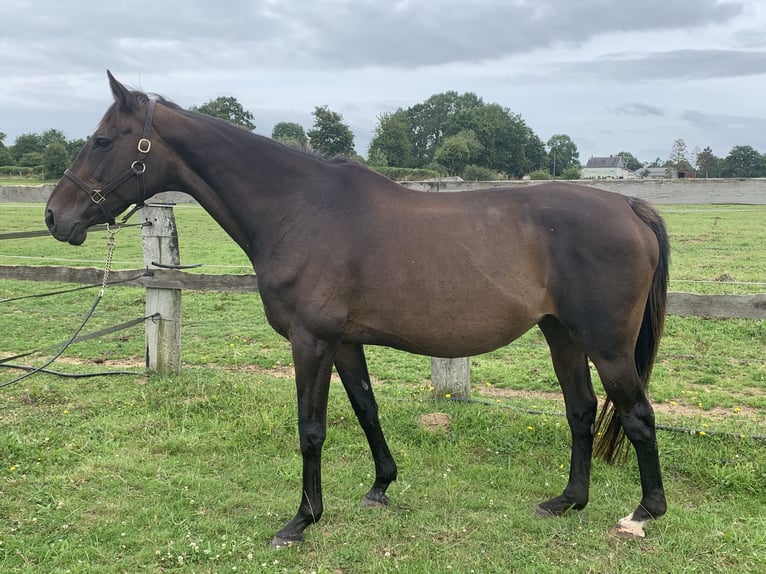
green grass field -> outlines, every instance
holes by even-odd
[[[44,181],[38,177],[0,177],[0,187],[5,186],[9,186],[13,187],[20,186],[26,186],[30,187],[42,185],[45,183],[52,183],[56,180],[48,180]]]
[[[141,326],[73,346],[54,368],[71,373],[129,368],[138,374],[71,380],[41,374],[0,392],[0,572],[692,572],[766,572],[766,443],[751,436],[766,436],[766,324],[762,321],[669,318],[650,392],[660,424],[695,432],[660,431],[659,442],[669,501],[669,515],[647,528],[647,540],[627,542],[609,538],[608,529],[637,504],[640,494],[636,461],[614,468],[595,462],[589,508],[556,520],[534,518],[534,505],[562,490],[568,473],[569,437],[560,396],[542,336],[534,330],[506,348],[471,359],[475,404],[429,401],[429,359],[380,348],[369,348],[369,365],[381,409],[382,424],[400,468],[400,479],[390,487],[391,506],[383,511],[362,509],[357,504],[374,478],[371,457],[340,384],[332,385],[324,469],[325,517],[307,531],[305,544],[279,553],[267,548],[271,536],[295,513],[300,487],[300,459],[289,347],[267,326],[257,295],[184,292],[183,373],[177,376],[143,376],[143,330]],[[672,289],[708,293],[763,293],[765,207],[675,206],[662,209],[673,243]],[[46,299],[29,299],[2,304],[0,357],[65,340],[90,306],[96,292],[81,291]],[[176,207],[182,263],[205,263],[202,272],[249,272],[247,260],[199,207]],[[105,234],[94,234],[78,250],[46,238],[0,242],[0,264],[102,265]],[[110,287],[87,331],[143,315],[143,290]],[[42,229],[42,206],[9,204],[0,213],[0,232]],[[125,228],[117,237],[116,268],[142,267],[138,230]],[[66,287],[60,285],[0,280],[0,299]],[[417,422],[422,415],[439,411],[452,417],[446,432],[428,430]],[[47,351],[29,359],[37,365],[51,354]],[[2,368],[0,384],[17,373]]]

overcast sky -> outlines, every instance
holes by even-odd
[[[154,0],[150,2],[72,0],[0,0],[0,127],[9,146],[19,134],[60,128],[70,139],[89,136],[111,100],[105,72],[109,68],[123,83],[162,95],[187,108],[221,96],[235,96],[255,117],[258,132],[268,136],[277,121],[297,122],[309,130],[314,107],[324,105],[341,114],[356,136],[356,150],[365,157],[379,114],[413,105],[443,91],[474,92],[487,103],[495,102],[520,115],[542,140],[564,132],[577,144],[583,165],[589,157],[629,151],[642,161],[668,158],[673,141],[683,137],[689,150],[710,146],[717,155],[725,157],[734,145],[750,145],[766,153],[766,3],[762,0],[453,0],[233,0],[220,3],[196,0]]]

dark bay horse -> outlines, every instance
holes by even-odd
[[[619,535],[643,537],[643,524],[666,513],[653,412],[645,393],[663,327],[667,288],[669,248],[664,225],[657,213],[643,201],[582,186],[551,182],[531,187],[437,194],[411,191],[358,164],[318,158],[212,118],[184,110],[169,102],[127,89],[108,74],[115,101],[48,200],[45,219],[55,239],[81,245],[91,225],[111,221],[130,206],[164,190],[182,190],[195,198],[245,251],[257,271],[260,293],[270,325],[291,343],[296,379],[300,447],[303,459],[302,497],[296,515],[273,537],[273,546],[301,541],[303,530],[322,516],[321,462],[331,370],[334,364],[369,443],[375,466],[375,481],[361,503],[374,507],[387,504],[386,489],[397,476],[397,468],[383,435],[362,345],[384,345],[423,355],[454,357],[480,354],[504,346],[536,325],[544,332],[565,400],[572,445],[569,480],[562,494],[540,504],[537,513],[556,516],[587,505],[593,452],[610,462],[624,454],[625,436],[636,450],[643,496],[636,510],[619,521],[613,532]],[[599,417],[587,360],[596,367],[608,398]]]

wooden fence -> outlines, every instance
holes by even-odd
[[[141,227],[142,244],[146,269],[112,270],[110,281],[123,281],[122,286],[137,286],[146,288],[146,316],[160,313],[160,320],[146,322],[147,366],[151,369],[166,372],[177,372],[181,365],[181,292],[185,289],[226,292],[258,292],[256,275],[214,275],[191,273],[165,267],[179,264],[178,239],[172,204],[148,205],[139,213],[144,222],[152,223]],[[766,294],[740,296],[722,295],[703,295],[688,293],[670,292],[668,303],[668,314],[684,317],[766,319]],[[59,266],[15,266],[1,265],[0,279],[95,284],[102,280],[103,270],[96,268],[78,268]],[[432,377],[435,389],[434,396],[443,396],[448,393],[458,396],[466,396],[470,389],[468,358],[446,360],[432,359]]]

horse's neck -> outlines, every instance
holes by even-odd
[[[250,137],[243,133],[240,145],[233,145],[224,130],[220,134],[211,129],[208,138],[197,138],[191,145],[188,139],[178,146],[184,149],[184,155],[178,177],[181,190],[192,196],[242,248],[252,260],[259,248],[259,231],[266,226],[271,226],[275,219],[285,218],[285,210],[302,206],[303,201],[291,201],[287,194],[299,194],[305,191],[310,184],[311,176],[307,168],[302,165],[302,156],[274,145],[264,138]],[[221,158],[220,149],[228,151]],[[297,160],[286,166],[288,160]]]

